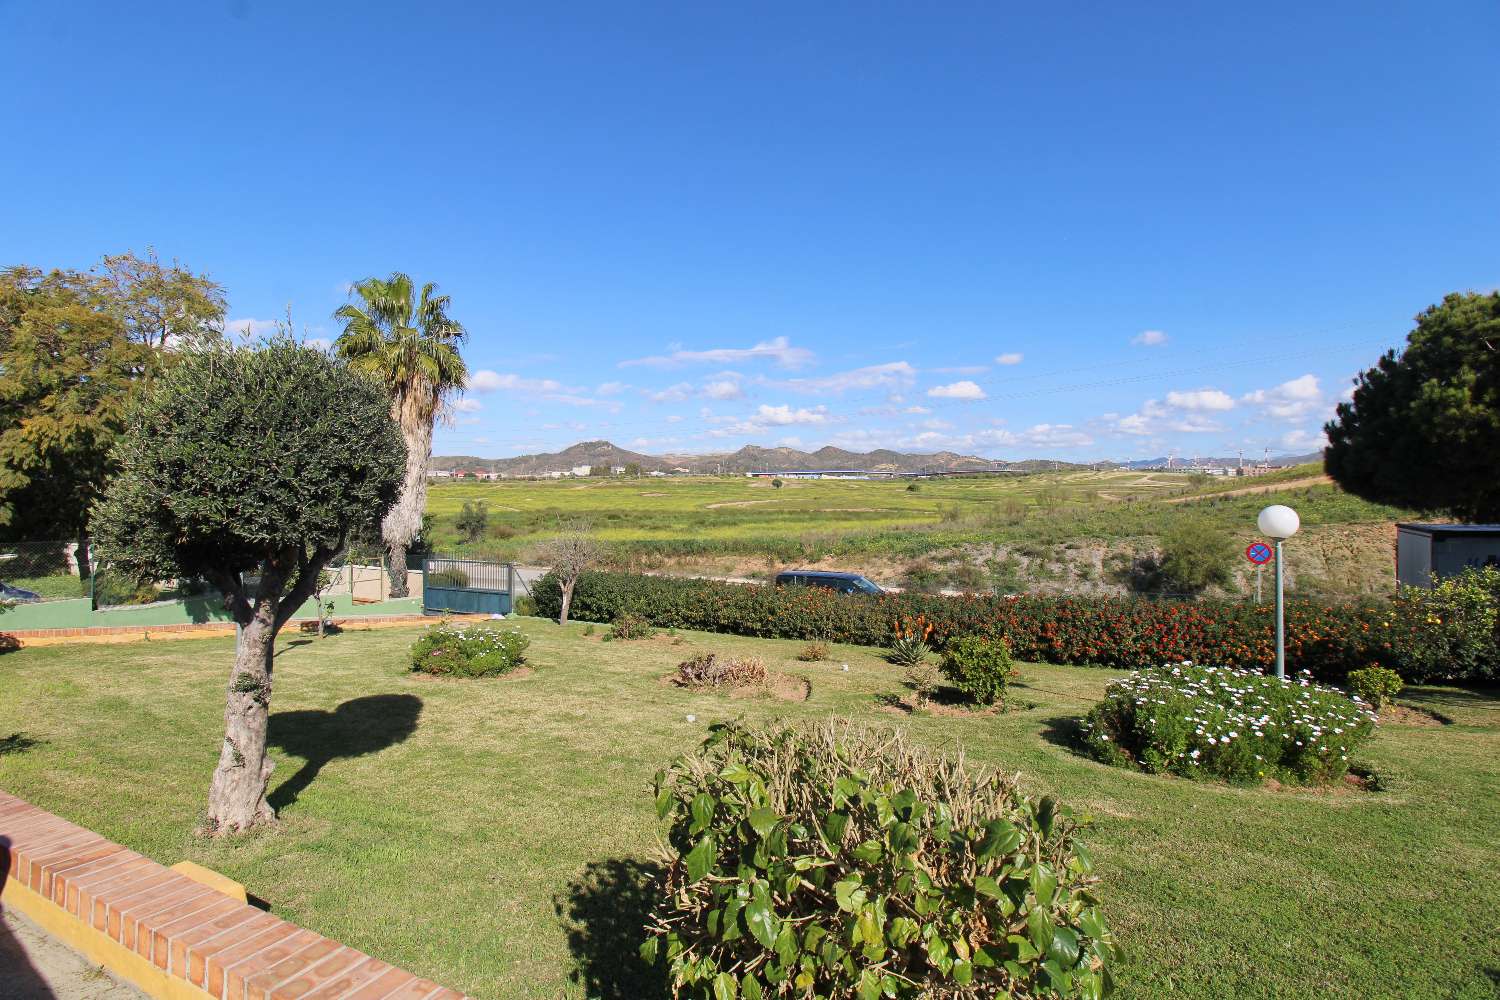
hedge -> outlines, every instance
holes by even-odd
[[[637,574],[596,572],[583,575],[575,591],[571,614],[578,619],[609,622],[625,611],[640,615],[655,625],[763,637],[815,640],[874,646],[887,646],[899,619],[920,614],[933,624],[935,646],[958,634],[1005,638],[1016,660],[1137,669],[1185,660],[1228,667],[1264,669],[1274,665],[1274,610],[1271,605],[1210,601],[1157,601],[1089,597],[890,594],[875,598],[804,587],[785,588]],[[1428,592],[1407,589],[1397,601],[1329,605],[1292,601],[1286,607],[1288,665],[1293,671],[1310,670],[1318,679],[1341,683],[1349,671],[1377,665],[1395,670],[1409,682],[1494,680],[1500,675],[1493,616],[1476,621],[1434,612]],[[533,589],[540,615],[556,618],[561,600],[558,581],[548,574]]]

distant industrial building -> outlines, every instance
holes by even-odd
[[[1403,586],[1431,587],[1434,577],[1440,579],[1459,575],[1466,569],[1500,565],[1500,525],[1467,525],[1400,523],[1397,527],[1397,580]]]

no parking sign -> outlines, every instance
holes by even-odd
[[[1245,554],[1250,562],[1258,566],[1264,565],[1274,557],[1274,551],[1269,545],[1263,542],[1255,542],[1246,547]]]

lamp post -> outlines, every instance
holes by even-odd
[[[1258,514],[1257,525],[1261,532],[1275,541],[1276,670],[1276,675],[1280,680],[1285,678],[1284,607],[1283,586],[1283,542],[1297,532],[1300,526],[1300,517],[1291,507],[1277,504],[1266,507]]]

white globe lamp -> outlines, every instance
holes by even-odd
[[[1296,511],[1285,505],[1278,504],[1265,507],[1259,514],[1257,520],[1258,529],[1274,541],[1275,556],[1276,677],[1285,678],[1285,647],[1283,565],[1283,542],[1297,533],[1300,527],[1300,519]]]
[[[1258,514],[1257,525],[1262,533],[1279,542],[1296,534],[1300,527],[1300,519],[1298,514],[1288,506],[1278,504],[1266,507]]]

